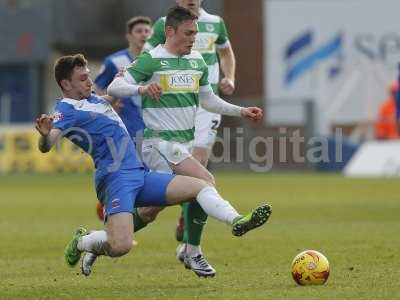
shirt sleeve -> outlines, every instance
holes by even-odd
[[[153,26],[153,31],[152,35],[147,41],[148,44],[153,48],[160,44],[164,44],[166,39],[165,34],[165,18],[159,18]]]
[[[76,122],[75,112],[71,105],[63,103],[59,103],[56,107],[54,112],[53,115],[53,127],[61,130],[64,131],[75,126]]]
[[[106,59],[101,67],[100,71],[95,80],[95,82],[96,86],[103,90],[107,88],[107,87],[112,81],[115,75],[117,74],[118,70],[110,60]]]
[[[146,82],[152,77],[154,70],[155,62],[149,53],[145,52],[144,52],[128,67],[125,74],[124,73],[125,79],[129,79],[129,75],[133,78],[136,83],[145,82]]]
[[[229,39],[226,27],[223,19],[221,18],[220,20],[219,33],[218,37],[215,43],[221,46],[225,44],[229,41]]]

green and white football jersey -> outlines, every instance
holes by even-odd
[[[193,51],[188,55],[179,57],[168,52],[163,45],[160,45],[148,52],[142,53],[127,69],[125,76],[126,80],[134,84],[140,83],[147,84],[154,82],[158,83],[162,88],[163,93],[160,99],[156,100],[146,96],[142,96],[142,105],[143,119],[146,126],[144,133],[144,138],[150,138],[157,137],[169,141],[174,141],[184,143],[192,141],[194,138],[195,116],[199,102],[199,92],[201,87],[205,88],[209,86],[207,65],[199,52]]]
[[[215,93],[218,94],[219,71],[219,67],[216,48],[226,48],[229,42],[226,27],[222,18],[218,16],[209,14],[201,8],[198,23],[198,31],[193,49],[201,53],[209,69],[209,81]],[[160,44],[164,44],[166,39],[165,34],[165,23],[166,17],[162,17],[156,21],[153,27],[153,34],[147,42],[150,47],[155,47]]]

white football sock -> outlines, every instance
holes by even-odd
[[[104,248],[104,245],[107,241],[107,235],[106,231],[102,230],[100,231],[93,231],[90,233],[81,237],[78,242],[77,246],[80,251],[90,252],[99,255],[107,255],[107,254]]]
[[[214,187],[209,186],[202,189],[197,196],[197,200],[200,205],[207,214],[215,218],[220,221],[230,224],[232,224],[234,219],[239,216],[238,212],[230,205],[230,203],[222,198]]]

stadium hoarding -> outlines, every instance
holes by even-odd
[[[376,115],[380,102],[385,99],[389,82],[396,78],[396,67],[400,57],[400,24],[397,20],[397,12],[400,8],[400,2],[393,0],[378,1],[372,0],[360,1],[356,0],[342,1],[335,0],[315,1],[308,0],[298,1],[289,0],[285,1],[265,0],[263,5],[264,21],[264,61],[266,112],[266,120],[268,124],[297,123],[301,120],[299,104],[304,99],[312,99],[316,102],[318,117],[317,123],[318,133],[327,134],[331,123],[346,124],[372,121]],[[271,101],[279,103],[279,99],[292,99],[294,105],[285,105],[285,109],[278,105],[269,105]]]
[[[0,174],[13,173],[43,173],[66,172],[72,172],[81,173],[88,172],[94,169],[90,156],[85,154],[68,140],[64,139],[53,148],[50,153],[44,154],[40,152],[37,146],[39,135],[32,127],[18,126],[14,126],[9,128],[3,127],[0,128]]]
[[[371,141],[373,142],[368,142],[362,145],[346,166],[343,172],[345,176],[352,177],[396,177],[400,176],[400,159],[399,155],[400,151],[400,141]]]

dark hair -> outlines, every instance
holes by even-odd
[[[127,33],[131,33],[132,29],[138,24],[145,24],[151,26],[152,24],[152,22],[150,18],[145,16],[135,16],[137,17],[133,17],[127,21],[126,26],[126,31]]]
[[[72,74],[75,67],[83,67],[87,66],[88,63],[83,54],[76,54],[76,55],[72,55],[64,56],[60,58],[55,62],[54,69],[55,78],[59,86],[62,88],[61,83],[62,80],[66,79],[70,79]]]
[[[196,20],[199,18],[189,10],[180,6],[174,6],[169,9],[166,18],[165,27],[170,26],[174,28],[176,30],[179,25],[185,21],[190,20]]]

